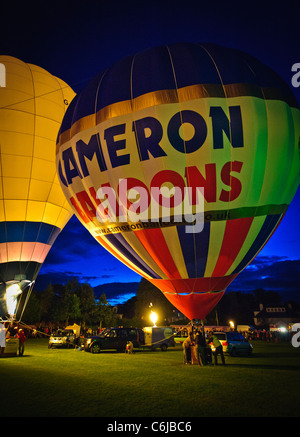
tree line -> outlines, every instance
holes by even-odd
[[[107,301],[105,294],[102,294],[99,299],[95,299],[93,288],[87,283],[81,283],[76,279],[67,282],[65,285],[59,284],[49,284],[44,291],[32,291],[23,315],[23,321],[28,324],[35,324],[39,323],[46,324],[67,325],[71,323],[77,323],[83,326],[111,326],[114,322],[114,312],[113,308]]]

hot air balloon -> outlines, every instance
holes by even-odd
[[[120,260],[159,288],[170,302],[190,319],[203,319],[214,307],[223,295],[227,287],[260,251],[282,219],[299,185],[299,154],[300,116],[299,107],[290,89],[275,72],[255,58],[240,51],[211,44],[178,43],[173,45],[153,48],[129,57],[100,73],[73,100],[66,113],[59,133],[57,147],[57,169],[62,188],[77,217],[99,243]],[[166,203],[169,208],[169,220],[163,209]],[[184,214],[184,200],[190,209]],[[195,207],[202,204],[203,208],[196,212]],[[140,215],[140,221],[130,211]]]
[[[0,197],[0,320],[20,320],[39,270],[57,236],[73,214],[61,189],[56,172],[55,159],[55,148],[57,135],[66,109],[75,94],[67,84],[38,66],[27,64],[13,57],[0,55],[0,64],[5,67],[6,84],[0,90],[0,170],[1,174]]]

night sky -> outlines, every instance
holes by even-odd
[[[291,85],[292,65],[300,62],[300,7],[297,1],[274,2],[212,1],[171,1],[167,0],[153,1],[100,1],[5,2],[1,7],[0,46],[1,54],[14,56],[26,62],[38,65],[64,80],[77,92],[96,74],[124,57],[154,46],[180,42],[211,42],[242,50],[254,56],[275,70]],[[74,216],[55,242],[40,272],[36,287],[43,288],[50,280],[54,283],[62,283],[73,277],[78,277],[80,281],[87,281],[93,286],[110,282],[128,282],[139,281],[140,277],[112,256],[94,240]],[[300,280],[300,235],[298,229],[300,213],[300,195],[299,190],[280,226],[260,254],[234,282],[229,289],[248,291],[260,287],[281,292],[285,290],[285,296],[300,301],[298,296]],[[294,88],[295,97],[300,102],[300,88]]]

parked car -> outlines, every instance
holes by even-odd
[[[49,339],[48,348],[57,347],[57,346],[62,347],[72,347],[74,348],[76,344],[76,335],[73,329],[58,329],[55,333],[51,335]]]
[[[141,343],[144,344],[144,333],[142,329],[132,328],[112,328],[105,331],[97,336],[91,337],[84,339],[84,349],[93,353],[98,353],[102,350],[111,349],[115,349],[119,351],[125,351],[127,342],[130,341],[133,343],[133,347],[139,347]]]
[[[142,329],[136,328],[113,328],[109,329],[97,336],[86,338],[84,340],[83,348],[87,351],[94,353],[98,353],[102,350],[109,349],[115,349],[119,351],[125,351],[127,342],[131,341],[133,344],[133,348],[149,348],[153,350],[159,347],[162,351],[166,351],[169,346],[175,346],[175,343],[173,333],[173,329],[169,327],[146,327]]]
[[[223,353],[227,352],[230,356],[235,356],[244,354],[249,356],[252,352],[252,346],[249,342],[241,333],[237,332],[214,332],[213,334],[217,336],[217,338],[221,341],[223,348]],[[213,353],[215,349],[211,342],[210,345]]]

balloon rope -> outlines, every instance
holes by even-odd
[[[30,285],[28,292],[26,296],[25,300],[20,317],[19,318],[18,323],[20,323],[25,309],[27,305],[29,299],[33,288],[34,283],[33,281]],[[20,301],[22,300],[20,298],[18,305],[16,309],[16,313],[15,314],[17,313]]]
[[[174,333],[169,336],[164,338],[164,340],[166,340],[170,338],[175,337],[177,333],[182,331],[184,329],[193,322],[191,320],[189,323],[180,329],[175,333]],[[158,340],[158,341],[144,346],[151,346],[162,342],[162,340]]]
[[[34,331],[37,333],[44,335],[48,337],[50,337],[50,335],[45,333],[41,331],[36,330],[36,329],[31,327],[31,326],[28,325],[23,322],[19,321],[18,323],[23,326],[27,329]]]

